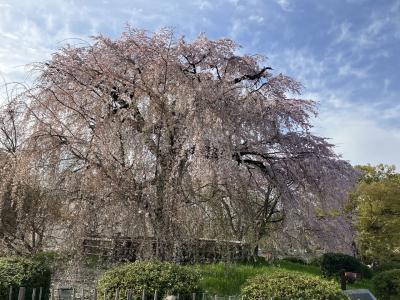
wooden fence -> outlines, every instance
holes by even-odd
[[[232,241],[208,239],[200,238],[183,241],[159,242],[153,237],[130,237],[116,236],[109,238],[97,236],[83,238],[82,247],[84,255],[94,255],[108,259],[114,260],[131,261],[146,259],[156,258],[158,250],[166,252],[165,260],[174,261],[178,263],[207,263],[223,261],[232,262],[241,261],[250,259],[253,253],[250,245],[239,241]]]
[[[95,289],[89,290],[82,289],[78,290],[71,288],[67,288],[51,289],[49,298],[45,299],[43,287],[36,288],[32,288],[32,293],[28,293],[26,287],[19,287],[18,289],[10,287],[8,300],[12,300],[16,299],[21,300],[161,300],[165,299],[172,300],[244,300],[244,298],[236,295],[228,296],[220,296],[207,293],[192,293],[189,295],[171,295],[167,297],[161,297],[156,290],[154,293],[148,293],[144,289],[140,295],[134,294],[131,289],[126,290],[122,293],[119,288],[112,290],[99,291]]]

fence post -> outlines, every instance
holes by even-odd
[[[25,287],[20,287],[19,290],[18,296],[18,300],[25,300]]]
[[[115,300],[119,300],[119,288],[116,288],[115,295]]]
[[[36,300],[36,288],[33,288],[32,291],[32,300]]]
[[[145,288],[144,290],[143,288],[142,296],[142,300],[146,300]]]
[[[132,290],[130,289],[128,289],[127,294],[127,300],[132,300]]]
[[[9,300],[12,300],[12,296],[13,290],[12,285],[10,285],[9,292]]]
[[[43,287],[40,287],[39,290],[39,300],[42,300],[43,291]]]
[[[192,300],[196,300],[196,293],[193,293],[192,296]]]
[[[154,300],[157,300],[158,298],[158,292],[159,291],[155,290],[154,295]]]

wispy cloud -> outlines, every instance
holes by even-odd
[[[257,15],[250,15],[248,19],[251,21],[253,21],[257,23],[262,23],[264,21],[264,17]]]
[[[275,0],[276,2],[283,10],[288,11],[290,10],[290,4],[289,0]]]
[[[349,77],[353,76],[359,78],[359,79],[366,78],[368,75],[369,70],[371,67],[372,66],[368,66],[363,68],[357,68],[353,67],[350,61],[339,67],[338,74],[340,76]]]
[[[211,3],[212,2],[210,2],[206,0],[195,0],[194,2],[198,8],[200,8],[202,10],[207,9],[211,9],[213,7]]]
[[[339,43],[343,41],[349,40],[351,35],[350,31],[351,25],[351,23],[347,22],[342,22],[338,27],[337,32],[338,30],[338,35],[336,38],[336,42]]]
[[[354,47],[354,51],[359,51],[364,48],[376,48],[381,47],[383,43],[391,42],[394,39],[400,39],[400,1],[395,1],[392,6],[387,9],[381,11],[377,10],[370,12],[360,26],[356,27],[347,20],[338,25],[334,25],[334,30],[337,34],[336,38],[336,42],[341,43],[351,43]]]

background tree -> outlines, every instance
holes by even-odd
[[[355,217],[355,223],[357,230],[357,245],[361,255],[368,261],[375,262],[381,262],[392,259],[400,259],[400,236],[399,232],[400,224],[400,174],[395,172],[395,166],[380,165],[374,166],[356,166],[361,173],[356,191],[352,195],[352,207]]]
[[[59,215],[59,208],[56,204],[54,191],[49,189],[48,182],[36,167],[39,161],[37,156],[33,159],[34,152],[29,147],[29,125],[24,121],[25,108],[24,104],[14,99],[0,107],[0,240],[3,246],[3,251],[21,254],[34,253],[43,247],[46,234],[50,234],[50,224],[54,224]]]
[[[332,144],[311,132],[310,117],[316,115],[315,102],[298,98],[302,85],[289,77],[279,74],[274,75],[261,55],[237,55],[238,45],[230,39],[210,40],[203,35],[191,42],[175,37],[171,30],[165,29],[153,34],[130,27],[115,41],[102,36],[96,37],[91,45],[76,47],[68,46],[55,53],[50,61],[38,64],[36,68],[40,73],[33,88],[21,95],[28,107],[26,116],[33,131],[29,139],[33,161],[40,162],[38,168],[48,178],[57,181],[57,186],[64,191],[74,215],[77,219],[75,231],[84,234],[121,232],[130,236],[154,236],[157,241],[157,255],[164,259],[168,252],[165,246],[172,240],[185,240],[192,237],[233,238],[257,244],[268,232],[270,223],[282,221],[287,211],[292,210],[301,216],[305,200],[327,205],[343,203],[347,191],[353,183],[354,173],[351,166],[334,153]]]

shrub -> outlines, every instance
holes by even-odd
[[[102,274],[98,281],[97,286],[99,293],[99,299],[102,299],[104,291],[108,290],[109,297],[114,296],[115,289],[119,288],[121,298],[126,297],[128,288],[132,290],[133,295],[141,295],[144,289],[149,297],[157,290],[160,297],[170,294],[188,295],[199,290],[200,274],[192,268],[181,266],[171,263],[155,261],[138,261],[133,263],[124,264],[111,269]]]
[[[281,260],[286,261],[299,264],[307,265],[309,263],[306,260],[300,257],[294,256],[287,256],[289,257],[285,257]]]
[[[49,267],[45,264],[39,261],[20,257],[0,257],[0,299],[8,299],[9,287],[13,286],[13,299],[17,299],[18,289],[20,287],[26,287],[26,295],[31,295],[32,291],[32,288],[37,288],[42,287],[43,289],[42,299],[47,299],[49,295],[51,278],[51,273]]]
[[[322,256],[321,269],[322,273],[326,276],[333,276],[338,274],[342,270],[349,272],[361,273],[363,277],[367,278],[371,278],[372,274],[371,270],[367,266],[363,264],[356,258],[352,256],[347,255],[340,253],[327,253]]]
[[[249,279],[242,289],[242,296],[249,300],[268,299],[280,300],[287,299],[305,299],[323,300],[327,299],[332,300],[336,300],[349,299],[340,289],[337,282],[322,279],[316,276],[295,272],[278,272],[276,273],[259,275]]]
[[[400,299],[400,269],[396,269],[392,270],[386,271],[380,273],[373,277],[372,281],[376,295],[380,299],[391,300]]]
[[[373,267],[373,271],[376,273],[378,273],[395,269],[400,269],[400,261],[387,261],[389,262],[385,262]]]

